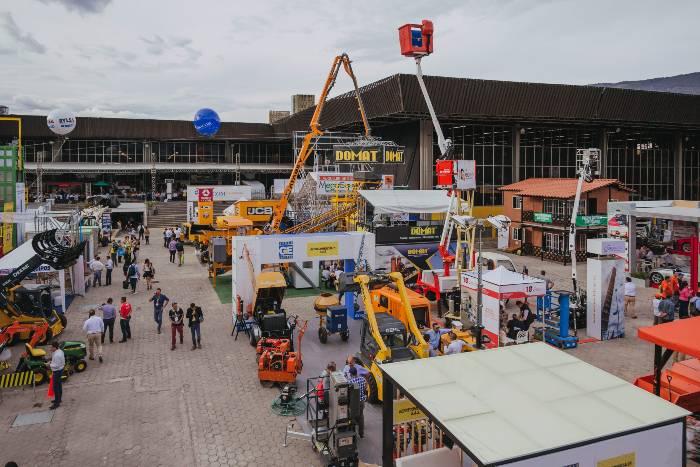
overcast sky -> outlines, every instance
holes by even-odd
[[[198,107],[213,107],[225,121],[267,121],[268,109],[289,110],[292,93],[319,93],[335,53],[348,52],[361,85],[397,73],[414,73],[413,62],[399,54],[397,26],[430,18],[435,24],[435,53],[422,61],[425,74],[505,80],[580,84],[640,79],[699,71],[700,41],[700,1],[590,0],[436,0],[418,2],[403,0],[330,1],[272,0],[246,1],[220,0],[1,0],[0,5],[0,64],[1,68],[0,103],[9,106],[12,113],[44,114],[57,107],[69,107],[81,116],[113,116],[191,119]],[[349,90],[349,79],[340,77],[336,91]]]

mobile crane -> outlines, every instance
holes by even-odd
[[[442,184],[438,176],[438,188],[446,188],[451,191],[450,202],[444,223],[438,250],[443,262],[443,271],[426,271],[419,277],[416,286],[419,291],[435,297],[439,304],[445,300],[442,294],[448,294],[458,300],[459,292],[458,276],[462,269],[471,269],[473,265],[474,241],[474,227],[454,222],[455,218],[471,216],[474,202],[474,189],[462,189],[452,181],[451,175],[455,172],[455,162],[451,156],[453,145],[451,139],[445,138],[423,78],[421,63],[422,58],[433,53],[433,22],[424,19],[420,24],[405,24],[399,28],[399,36],[402,55],[414,58],[416,66],[416,76],[432,121],[437,137],[440,154],[437,166],[438,175],[444,169],[448,171],[450,184]],[[456,227],[457,233],[457,242],[455,254],[450,253],[451,238]],[[461,198],[464,191],[465,199]]]
[[[387,273],[343,273],[339,278],[339,292],[360,292],[365,309],[365,317],[362,324],[360,350],[356,357],[357,362],[368,371],[368,401],[376,403],[382,399],[382,375],[378,364],[429,357],[429,345],[424,339],[415,318],[408,292],[404,284],[402,275],[398,272]],[[391,305],[385,292],[388,286],[399,295],[401,307],[397,308]]]
[[[42,264],[46,264],[57,270],[66,268],[74,264],[83,251],[85,240],[72,246],[65,246],[57,235],[57,228],[34,235],[32,239],[32,244],[35,254],[12,272],[0,281],[0,328],[5,328],[16,322],[23,324],[39,324],[45,321],[48,325],[48,329],[45,335],[47,340],[61,333],[66,326],[66,317],[54,310],[51,296],[50,287],[46,285],[31,289],[24,288],[20,285],[22,280]],[[24,339],[29,338],[29,332],[25,331],[18,334]]]
[[[273,207],[274,213],[268,229],[270,233],[280,233],[280,225],[285,214],[289,199],[294,189],[298,176],[309,156],[313,153],[312,146],[312,141],[325,133],[319,127],[320,118],[327,98],[334,85],[341,67],[345,70],[352,80],[360,114],[364,128],[364,137],[371,138],[371,130],[367,118],[356,78],[352,69],[350,58],[345,52],[335,57],[319,99],[310,122],[310,130],[305,136],[294,166],[278,204]]]

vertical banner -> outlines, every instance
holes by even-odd
[[[166,200],[172,200],[174,179],[167,179],[165,180],[166,184]]]
[[[17,182],[16,185],[15,207],[16,207],[15,211],[19,213],[26,211],[26,195],[25,184],[21,182]],[[16,226],[16,234],[19,245],[25,241],[25,222],[19,222]]]
[[[86,199],[92,196],[92,186],[91,182],[87,182],[83,185],[85,185],[85,197]]]
[[[13,239],[14,224],[8,223],[10,224],[4,224],[3,233],[3,254],[6,254],[12,250],[14,246],[13,243],[14,237]],[[5,202],[3,212],[7,213],[10,212],[14,212],[14,202]]]
[[[455,185],[457,190],[467,190],[476,189],[476,166],[474,160],[457,160],[454,165]]]
[[[624,296],[625,264],[624,260],[615,258],[600,259],[590,258],[587,261],[587,335],[602,340],[624,337]]]
[[[436,163],[437,185],[439,187],[447,187],[452,188],[453,184],[453,160],[438,160]]]

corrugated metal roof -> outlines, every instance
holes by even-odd
[[[575,196],[578,180],[577,178],[531,178],[500,187],[499,190],[516,192],[520,195],[524,196],[569,199]],[[631,192],[635,191],[625,187],[618,179],[596,179],[589,183],[585,181],[582,188],[582,193],[585,193],[613,185],[619,189]]]
[[[700,95],[692,95],[586,86],[498,81],[435,76],[425,76],[425,82],[440,120],[474,120],[483,119],[554,123],[567,122],[602,124],[606,123],[664,127],[700,129]],[[415,75],[396,74],[362,87],[361,93],[369,120],[385,118],[402,119],[430,118]],[[191,121],[80,117],[72,138],[167,139],[198,139]],[[272,124],[233,122],[223,122],[216,139],[247,139],[288,138],[292,132],[308,129],[315,106]],[[328,100],[321,118],[321,129],[338,129],[358,125],[361,121],[353,91]],[[42,116],[22,116],[26,137],[44,138],[52,136]],[[17,132],[12,124],[0,125],[0,136],[12,136]]]

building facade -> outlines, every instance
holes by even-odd
[[[504,201],[503,207],[504,213],[511,221],[508,236],[508,248],[512,251],[519,251],[523,254],[538,256],[548,260],[564,262],[569,261],[569,232],[578,178],[532,178],[501,187]],[[583,185],[576,220],[577,231],[576,242],[577,259],[584,260],[586,256],[586,239],[607,236],[607,205],[609,201],[628,201],[633,191],[614,179],[599,179]]]
[[[504,199],[500,187],[529,178],[564,178],[576,176],[576,148],[596,147],[601,150],[601,177],[618,179],[634,191],[631,198],[644,200],[683,199],[697,200],[700,196],[700,96],[583,86],[506,82],[430,76],[424,78],[446,137],[453,141],[452,157],[477,161],[477,215],[503,213]],[[25,156],[29,184],[39,168],[46,185],[71,182],[80,184],[100,180],[129,184],[149,193],[154,173],[158,192],[167,178],[179,183],[231,183],[237,170],[243,178],[255,178],[270,187],[274,178],[286,178],[295,158],[295,135],[307,131],[314,105],[273,123],[224,122],[214,138],[198,137],[190,121],[94,118],[79,118],[76,130],[63,141],[50,133],[42,116],[23,116]],[[375,166],[375,172],[395,174],[395,185],[429,189],[435,185],[434,162],[439,155],[435,133],[416,77],[399,73],[360,88],[373,136],[405,146],[405,164],[399,167]],[[327,131],[360,134],[363,125],[352,92],[329,99],[321,116],[321,128]],[[0,123],[0,144],[10,142],[16,135],[16,127]]]

